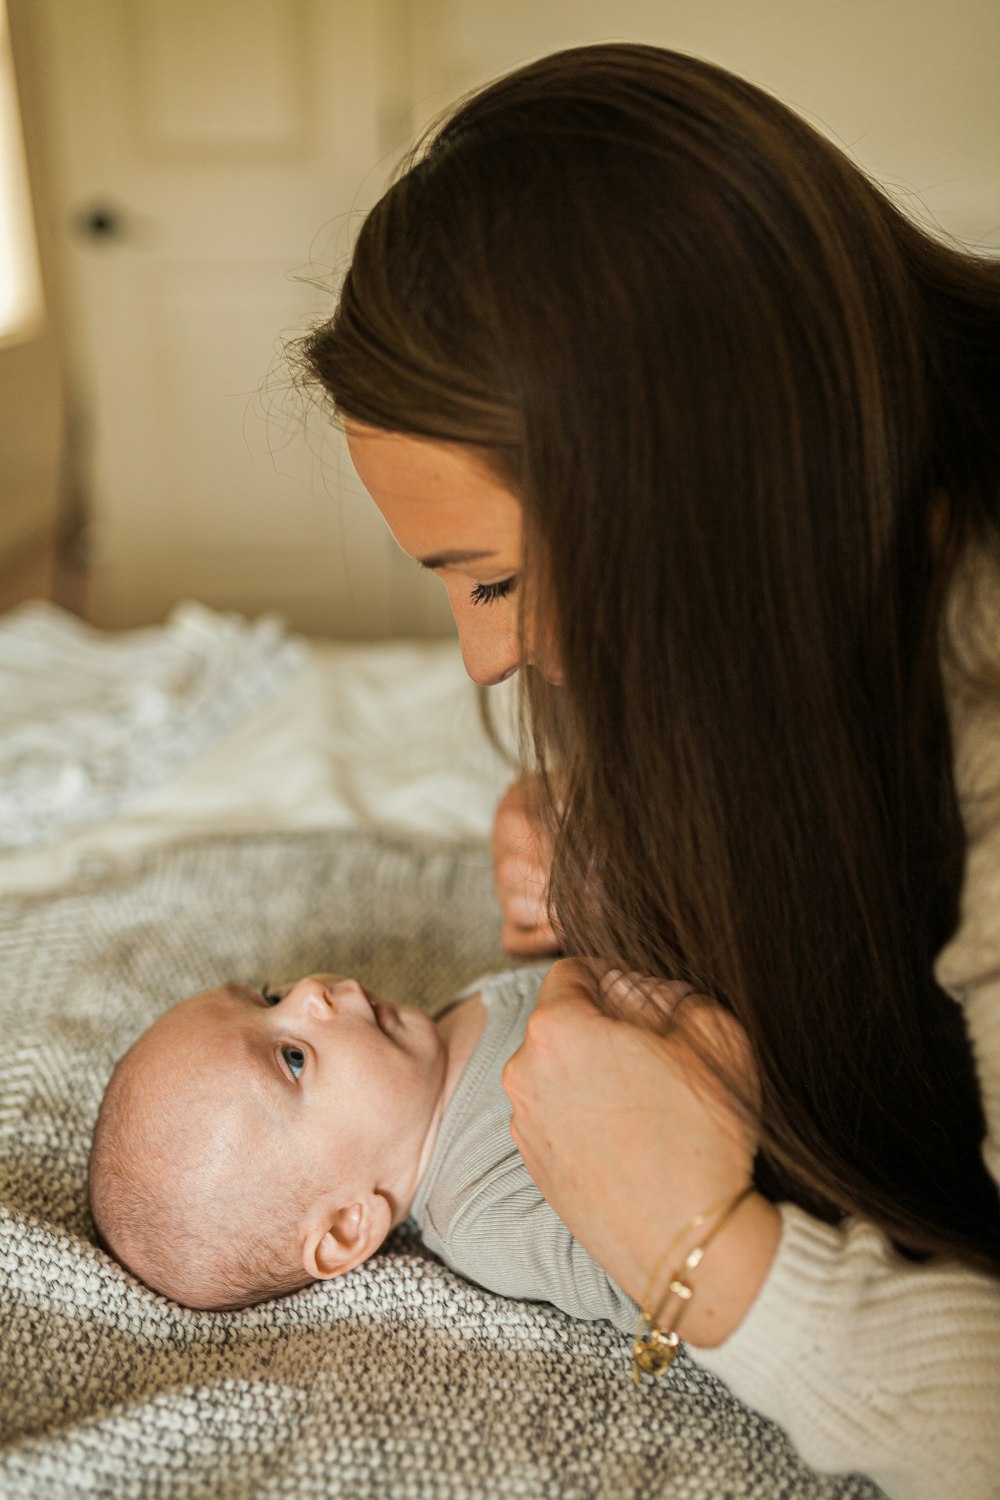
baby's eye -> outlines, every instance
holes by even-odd
[[[272,989],[266,982],[261,988],[260,993],[266,1005],[270,1006],[274,1006],[278,1004],[282,997],[281,993]]]
[[[289,1069],[294,1079],[299,1080],[305,1064],[305,1055],[301,1049],[293,1046],[284,1046],[281,1050],[281,1054]]]

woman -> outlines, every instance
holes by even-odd
[[[532,775],[500,810],[497,871],[511,943],[544,950],[554,933],[530,906],[530,880],[548,882],[548,913],[570,958],[554,966],[526,1044],[507,1069],[514,1135],[539,1186],[585,1246],[647,1310],[646,1351],[677,1342],[655,1266],[663,1260],[693,1356],[786,1428],[806,1459],[822,1469],[864,1469],[896,1497],[996,1494],[1000,1311],[1000,804],[1000,686],[973,650],[985,626],[996,651],[1000,510],[1000,268],[925,237],[841,154],[768,95],[697,59],[639,46],[597,46],[551,56],[495,83],[457,109],[365,221],[334,318],[308,340],[308,364],[344,420],[356,467],[402,548],[446,584],[470,675],[491,684],[522,667]],[[510,846],[519,825],[534,830],[524,851]]]

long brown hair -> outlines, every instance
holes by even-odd
[[[363,224],[334,317],[307,340],[306,362],[341,414],[387,429],[470,445],[524,500],[527,589],[543,599],[567,677],[563,691],[529,683],[529,720],[539,765],[558,767],[560,807],[551,894],[570,951],[613,958],[625,968],[686,979],[730,1008],[747,1031],[761,1079],[762,1141],[758,1181],[822,1214],[862,1213],[913,1252],[941,1252],[1000,1269],[1000,1203],[979,1154],[985,1125],[960,1007],[936,985],[932,962],[957,925],[965,845],[954,782],[940,661],[942,606],[957,562],[972,546],[1000,557],[1000,266],[928,237],[835,148],[768,94],[698,59],[639,45],[574,48],[520,69],[470,98],[432,135]]]

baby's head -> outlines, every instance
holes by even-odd
[[[258,991],[235,984],[199,993],[165,1013],[140,1037],[114,1070],[101,1107],[91,1152],[89,1180],[92,1214],[103,1241],[122,1263],[149,1286],[192,1308],[240,1307],[350,1269],[376,1251],[392,1227],[405,1217],[427,1158],[445,1075],[445,1050],[433,1020],[414,1007],[389,1005],[353,980],[317,974],[286,988]]]

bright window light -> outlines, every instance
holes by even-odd
[[[7,342],[29,337],[37,330],[43,316],[43,300],[20,118],[7,20],[6,0],[0,0],[0,341]]]

